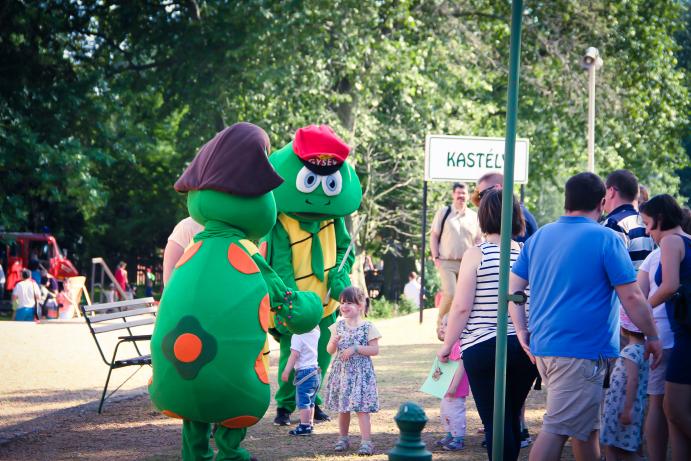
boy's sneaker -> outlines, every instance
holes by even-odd
[[[349,448],[349,440],[347,436],[343,437],[340,437],[334,447],[334,451],[339,452],[343,452],[348,450]]]
[[[307,436],[312,435],[313,431],[313,427],[309,424],[305,424],[299,423],[295,429],[289,431],[289,434],[295,436]]]
[[[449,433],[447,433],[444,437],[436,441],[436,446],[441,447],[445,446],[445,445],[453,440],[453,436]]]
[[[521,436],[520,447],[523,448],[527,447],[532,444],[532,439],[527,428],[526,428],[521,431]]]
[[[444,445],[444,450],[451,451],[458,451],[464,449],[464,441],[462,437],[454,437],[451,441]]]
[[[273,424],[279,426],[287,426],[291,425],[290,416],[290,412],[286,409],[279,407],[277,409],[277,414],[274,420]]]
[[[363,440],[357,453],[358,455],[363,456],[369,456],[373,454],[374,452],[374,448],[372,442],[367,440]]]
[[[330,416],[323,411],[319,406],[320,405],[315,405],[314,410],[314,421],[318,423],[322,422],[326,422],[331,420]]]

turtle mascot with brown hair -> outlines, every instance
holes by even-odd
[[[335,322],[339,295],[344,288],[350,285],[349,276],[354,259],[353,252],[346,252],[351,240],[343,218],[359,209],[362,197],[361,185],[355,170],[346,160],[351,148],[327,125],[311,125],[297,130],[293,141],[270,155],[269,160],[284,181],[274,192],[279,215],[276,224],[260,245],[261,250],[272,267],[290,289],[311,291],[318,294],[323,303],[323,308],[318,349],[318,359],[322,380],[331,360],[326,348],[330,338],[329,326]],[[296,407],[292,374],[288,382],[279,381],[276,395],[277,411],[274,423],[278,425],[290,425],[290,414]],[[290,356],[291,330],[272,317],[270,333],[280,342],[279,373],[280,377]],[[320,407],[321,398],[317,395],[314,419],[319,422],[330,419]]]
[[[272,191],[283,182],[268,160],[269,140],[263,129],[248,123],[238,123],[221,131],[201,149],[175,185],[177,192],[187,192],[187,204],[190,216],[205,227],[179,260],[163,293],[151,342],[153,375],[149,390],[153,404],[165,414],[183,420],[182,441],[183,460],[212,460],[214,454],[209,441],[212,423],[218,424],[214,437],[218,452],[217,460],[250,460],[250,454],[240,446],[248,427],[258,422],[264,415],[270,402],[267,335],[271,315],[289,331],[298,334],[310,331],[320,322],[322,314],[321,300],[315,293],[298,291],[286,286],[265,261],[251,241],[267,233],[276,222],[276,206]]]

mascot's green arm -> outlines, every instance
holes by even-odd
[[[273,269],[284,283],[292,289],[297,290],[297,285],[295,279],[294,271],[292,263],[292,252],[288,235],[281,223],[277,221],[270,233],[264,239],[267,243],[267,260]]]
[[[329,280],[330,298],[338,300],[343,289],[351,285],[349,276],[355,259],[353,250],[349,253],[342,270],[338,272],[338,268],[343,260],[348,247],[350,245],[351,239],[346,228],[344,218],[340,217],[334,219],[334,224],[336,240],[336,266],[329,271]]]
[[[336,268],[339,267],[351,242],[351,237],[349,234],[343,217],[339,217],[334,219],[335,234],[337,247],[336,262]],[[350,273],[355,259],[354,248],[349,254],[344,266],[343,271],[348,274]]]

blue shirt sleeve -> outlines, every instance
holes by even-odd
[[[636,281],[636,272],[630,257],[622,241],[615,232],[608,231],[609,235],[603,241],[604,247],[603,251],[604,259],[604,264],[607,275],[612,286],[616,286],[631,283]]]
[[[528,251],[531,241],[527,241],[524,245],[516,261],[512,267],[511,272],[525,280],[529,282],[529,260]]]

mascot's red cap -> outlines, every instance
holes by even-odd
[[[319,175],[326,175],[331,174],[340,169],[350,152],[350,147],[327,125],[311,125],[297,130],[293,143],[293,150],[307,168]]]
[[[175,190],[179,192],[208,189],[236,195],[249,197],[262,195],[278,187],[283,181],[268,161],[267,154],[270,150],[269,138],[261,127],[245,122],[240,122],[224,129],[202,147],[185,171],[175,184]]]

